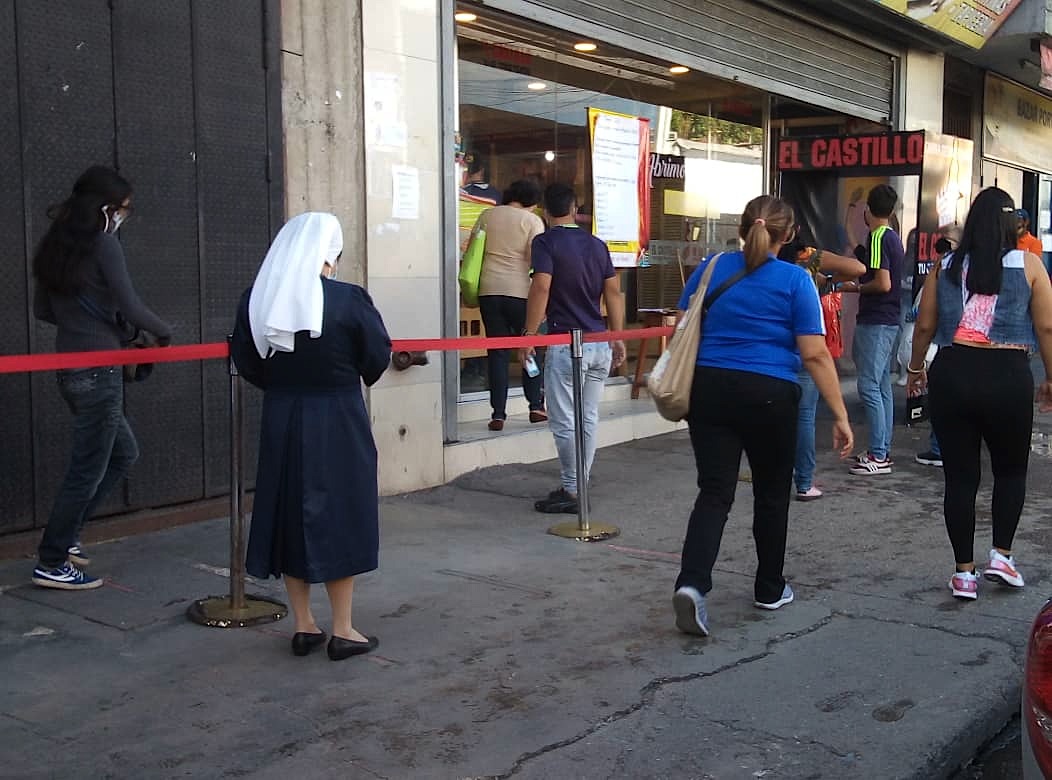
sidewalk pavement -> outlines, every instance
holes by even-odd
[[[1018,707],[1022,655],[1030,622],[1049,591],[1052,457],[1036,454],[1016,554],[1029,585],[1020,593],[985,586],[977,603],[956,603],[946,588],[953,561],[942,524],[940,472],[911,462],[912,453],[927,444],[927,430],[896,430],[895,474],[864,480],[852,477],[828,450],[829,426],[821,421],[818,482],[828,496],[812,504],[793,503],[786,571],[798,601],[772,614],[752,607],[751,486],[742,477],[709,601],[713,636],[703,640],[676,633],[670,599],[696,475],[685,432],[600,450],[593,473],[593,518],[619,524],[623,535],[607,543],[579,544],[544,533],[559,517],[536,514],[531,505],[558,481],[554,463],[488,468],[441,488],[382,501],[381,568],[358,581],[356,627],[382,639],[378,653],[333,664],[323,652],[297,659],[288,650],[291,620],[255,629],[208,629],[187,622],[183,612],[192,600],[227,589],[227,523],[210,521],[96,545],[91,570],[109,580],[98,592],[66,593],[33,588],[28,560],[0,562],[0,747],[4,777],[509,778],[944,778],[998,732]],[[989,486],[981,494],[976,554],[982,558],[989,545]],[[278,582],[250,582],[249,591],[281,596]],[[327,625],[324,593],[317,589],[318,617]]]

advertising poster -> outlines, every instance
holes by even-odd
[[[588,108],[588,119],[591,143],[593,190],[593,233],[608,245],[615,267],[635,267],[649,237],[650,205],[650,185],[649,120],[593,108]]]
[[[934,247],[937,240],[944,235],[958,238],[971,202],[973,141],[927,131],[926,136],[915,248],[916,269],[913,281],[914,295],[919,290],[937,258]],[[911,251],[914,242],[909,241]]]
[[[981,48],[1020,4],[1022,0],[871,0],[895,12],[972,48]]]

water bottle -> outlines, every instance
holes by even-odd
[[[525,372],[529,377],[534,378],[539,375],[540,371],[534,356],[533,355],[529,355],[523,364]]]

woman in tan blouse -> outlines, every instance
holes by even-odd
[[[534,238],[545,231],[544,223],[533,211],[540,198],[540,191],[537,185],[525,179],[513,183],[504,194],[503,203],[480,214],[478,226],[486,231],[485,251],[479,286],[479,306],[487,337],[519,336],[525,326],[526,304],[530,286],[531,246]],[[510,349],[488,350],[490,401],[493,410],[489,428],[495,431],[502,430],[506,416]],[[531,378],[523,371],[523,387],[529,406],[531,423],[546,422],[541,374]]]

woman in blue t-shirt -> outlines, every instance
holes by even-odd
[[[795,233],[792,207],[777,197],[763,196],[751,200],[743,213],[739,233],[745,243],[744,252],[725,252],[700,265],[686,285],[678,307],[685,312],[708,263],[716,262],[705,299],[713,302],[705,317],[687,420],[698,471],[699,492],[689,521],[673,603],[679,630],[704,637],[709,634],[705,597],[712,586],[711,575],[734,496],[743,450],[751,466],[754,498],[754,535],[759,563],[754,588],[755,606],[774,610],[794,600],[793,592],[782,575],[796,440],[797,413],[800,391],[796,378],[802,364],[809,371],[834,415],[833,443],[843,458],[852,452],[853,436],[832,358],[825,343],[823,318],[816,287],[804,268],[781,262],[770,262]]]

